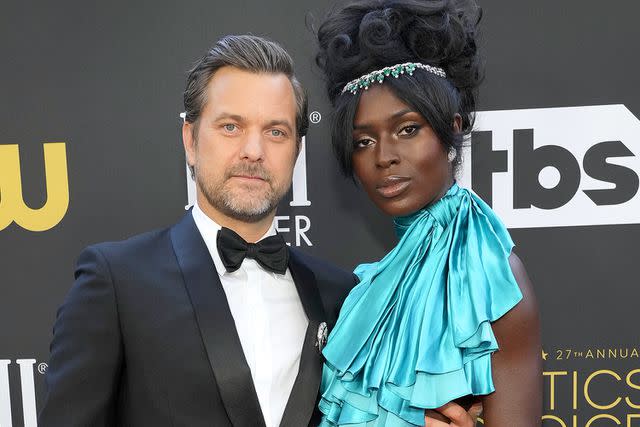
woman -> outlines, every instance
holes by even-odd
[[[475,40],[480,11],[473,1],[365,0],[332,11],[318,30],[320,50],[316,60],[326,75],[329,97],[335,109],[332,138],[335,152],[344,174],[355,176],[376,206],[393,217],[399,242],[380,262],[358,266],[356,273],[362,280],[345,301],[338,321],[323,352],[325,359],[320,407],[324,415],[321,426],[403,426],[424,425],[424,411],[464,396],[480,396],[484,409],[483,419],[488,426],[526,427],[540,425],[541,395],[541,373],[539,324],[535,298],[522,263],[512,251],[513,243],[506,229],[489,206],[454,182],[464,138],[472,129],[476,90],[481,80],[480,63]]]

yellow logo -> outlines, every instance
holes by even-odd
[[[36,232],[49,230],[59,223],[65,215],[69,204],[69,195],[66,150],[65,143],[43,143],[47,198],[44,206],[34,210],[24,204],[18,145],[0,145],[0,230],[4,229],[14,222],[25,229]]]

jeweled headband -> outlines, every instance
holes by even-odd
[[[373,71],[369,73],[351,81],[346,84],[341,93],[349,91],[353,94],[356,94],[358,90],[364,88],[366,91],[372,83],[382,83],[386,77],[391,76],[397,78],[401,75],[406,73],[411,76],[417,67],[440,77],[446,78],[446,73],[442,68],[420,63],[407,62],[386,67],[382,69]]]

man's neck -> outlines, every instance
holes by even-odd
[[[228,228],[235,232],[248,242],[255,243],[264,236],[272,225],[275,215],[275,210],[259,221],[253,222],[245,222],[238,219],[227,216],[216,209],[209,205],[207,201],[202,200],[198,196],[198,206],[202,211],[207,216],[220,226]]]

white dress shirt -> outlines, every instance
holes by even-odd
[[[246,360],[249,366],[259,402],[267,427],[278,427],[298,372],[301,354],[308,322],[289,269],[282,275],[265,270],[253,259],[246,258],[239,269],[231,273],[227,272],[218,253],[216,242],[217,234],[221,227],[205,214],[196,203],[192,210],[193,219],[206,244],[219,276],[232,314]],[[275,234],[275,229],[273,225],[262,238]]]

